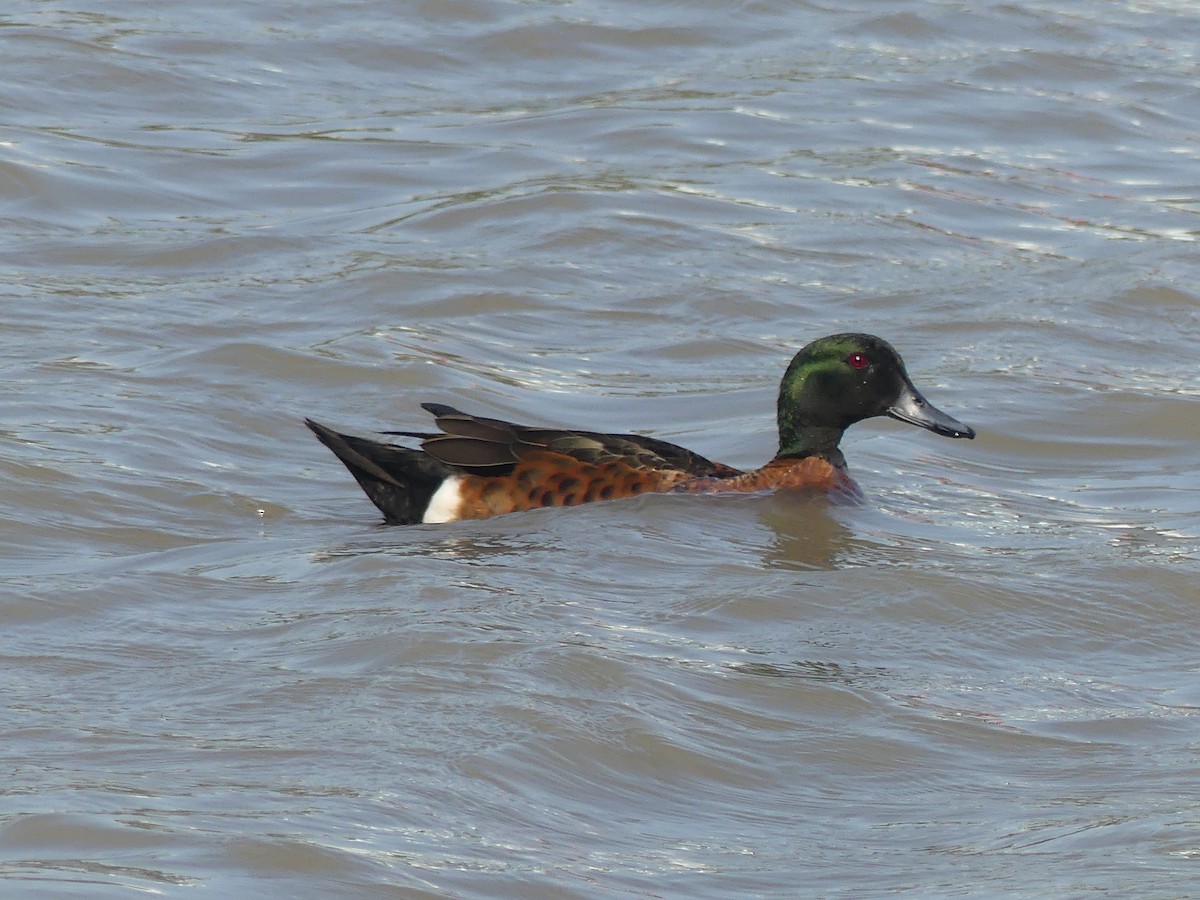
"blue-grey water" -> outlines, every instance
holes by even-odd
[[[1200,882],[1200,479],[1200,268],[1200,13],[1190,0],[660,3],[443,0],[415,3],[9,3],[0,14],[0,367],[0,655],[0,896],[422,897],[1189,896]],[[352,432],[429,427],[422,400],[521,421],[653,434],[738,466],[757,466],[774,452],[774,394],[787,359],[809,339],[842,329],[878,332],[897,346],[929,399],[980,431],[975,442],[951,441],[884,419],[853,427],[842,445],[867,502],[844,506],[809,496],[655,497],[438,527],[387,528],[340,464],[301,425],[306,414]]]

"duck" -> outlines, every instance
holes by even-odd
[[[307,418],[304,423],[345,466],[389,525],[436,524],[485,518],[544,507],[570,506],[655,493],[709,494],[796,490],[858,493],[839,445],[848,426],[871,417],[886,416],[952,439],[973,439],[976,431],[930,404],[913,384],[898,352],[885,339],[865,333],[840,333],[813,340],[794,355],[781,380],[777,402],[778,452],[764,466],[747,471],[708,459],[686,448],[649,436],[530,426],[470,414],[441,403],[420,404],[434,419],[438,432],[384,431],[379,434],[417,439],[419,448],[345,434]]]

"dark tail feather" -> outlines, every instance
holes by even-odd
[[[451,470],[421,450],[403,447],[339,433],[307,418],[304,422],[316,435],[342,462],[358,482],[368,497],[383,514],[388,524],[411,524],[420,523],[432,497],[445,478],[452,474]]]

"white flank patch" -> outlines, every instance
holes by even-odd
[[[461,489],[462,477],[457,475],[453,475],[444,480],[433,495],[422,519],[423,524],[435,524],[456,521],[459,517],[462,500],[462,493]]]

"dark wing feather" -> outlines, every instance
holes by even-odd
[[[613,437],[634,443],[662,459],[672,468],[687,472],[693,475],[703,477],[730,477],[743,474],[743,471],[722,463],[712,461],[688,449],[662,440],[640,435],[621,435]]]
[[[445,464],[485,474],[502,474],[510,470],[518,459],[508,443],[477,437],[459,437],[451,435],[439,435],[422,441],[422,447],[427,453]]]
[[[595,465],[618,461],[634,468],[657,471],[681,471],[697,477],[728,477],[741,474],[740,470],[707,459],[685,448],[660,440],[639,435],[618,435],[581,431],[548,429],[526,426],[494,419],[473,416],[441,404],[425,403],[422,407],[435,415],[436,423],[445,434],[433,436],[422,436],[422,448],[439,462],[484,475],[506,474],[523,456],[533,452],[549,450]]]

